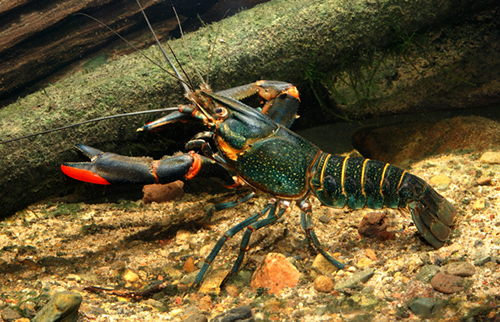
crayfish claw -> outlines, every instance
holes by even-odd
[[[75,147],[79,150],[92,161],[93,160],[101,154],[104,153],[104,152],[98,149],[88,146],[81,144],[76,144]]]

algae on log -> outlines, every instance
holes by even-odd
[[[328,70],[340,65],[346,57],[367,48],[382,48],[391,42],[395,26],[409,34],[442,24],[455,17],[478,11],[494,1],[408,1],[404,0],[372,1],[361,0],[349,1],[281,1],[266,3],[189,34],[185,38],[198,68],[204,71],[208,64],[212,40],[217,33],[218,41],[216,55],[211,67],[210,82],[215,91],[263,79],[281,80],[299,84],[302,80],[304,67],[311,63]],[[38,92],[21,99],[0,111],[1,125],[0,139],[3,140],[100,116],[177,105],[184,102],[178,82],[136,53],[91,71],[79,72]],[[73,147],[75,143],[86,144],[100,149],[128,155],[144,155],[147,148],[141,144],[155,136],[168,138],[166,142],[151,141],[148,147],[168,153],[181,148],[190,135],[178,133],[181,128],[189,128],[186,133],[196,131],[186,125],[176,126],[160,135],[138,135],[134,129],[155,116],[128,118],[61,131],[24,140],[0,145],[0,195],[2,215],[7,216],[27,205],[48,196],[74,189],[74,182],[60,174],[59,165],[65,161],[78,161],[78,156]],[[179,40],[170,42],[180,61],[192,76],[194,71]],[[157,61],[162,60],[155,48],[146,50],[146,54]]]

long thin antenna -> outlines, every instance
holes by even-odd
[[[199,70],[195,64],[194,60],[191,55],[190,51],[187,45],[184,35],[180,20],[175,8],[176,7],[172,7],[176,17],[181,35],[182,40],[185,48],[187,52],[191,62],[196,72],[196,73],[201,80],[202,83],[204,83],[203,77],[201,75],[199,71]]]
[[[151,32],[154,37],[157,44],[164,56],[167,60],[176,74],[178,78],[182,80],[182,78],[180,74],[176,68],[173,64],[166,52],[164,51],[163,47],[160,43],[153,28],[152,27],[139,1],[140,0],[136,0],[137,4],[138,4],[143,15]],[[193,91],[186,85],[184,81],[182,81],[182,84],[186,93],[189,93]],[[169,44],[167,43],[168,47],[173,54],[173,51]],[[187,75],[184,71],[184,73],[188,79],[188,82],[191,83]],[[182,67],[179,63],[180,65],[182,70]],[[192,83],[191,85],[193,88]]]
[[[131,43],[117,32],[100,20],[84,13],[74,13],[74,15],[81,15],[89,18],[101,24],[125,42],[134,49],[141,55],[163,71],[170,75],[171,76],[179,80],[183,85],[187,87],[186,83],[178,73],[175,69],[176,75],[171,72],[167,70],[162,66],[153,60],[145,54],[138,48]]]
[[[214,41],[214,46],[213,44],[209,62],[206,73],[206,79],[205,83],[208,84],[209,82],[209,77],[211,65],[214,56],[215,48],[217,43],[217,39],[220,32],[221,26],[223,24],[219,23],[219,26],[216,33]],[[229,11],[229,8],[224,15],[222,19],[222,20],[225,18]]]
[[[167,108],[134,112],[133,112],[102,117],[84,121],[65,126],[43,131],[23,136],[8,140],[0,141],[0,144],[3,144],[16,141],[27,138],[43,134],[45,134],[65,129],[70,128],[89,123],[101,121],[110,119],[130,116],[155,113],[159,112],[172,111],[178,110],[178,107],[171,107]]]
[[[164,50],[159,41],[139,1],[140,0],[136,0],[149,28],[153,35],[158,46],[169,63],[175,73],[175,74],[167,70],[161,65],[154,61],[138,48],[105,23],[98,19],[84,13],[76,13],[73,15],[81,15],[89,18],[104,26],[109,30],[134,49],[141,55],[153,64],[171,76],[179,80],[181,83],[186,93],[190,93],[193,86],[187,74],[182,67],[169,44],[167,43],[169,49],[185,75],[190,85],[186,83]],[[76,123],[65,126],[43,131],[11,139],[0,141],[0,144],[4,144],[36,136],[74,127],[85,124],[116,118],[153,113],[178,110],[178,107],[170,107],[161,109],[133,112],[97,118]],[[189,55],[192,61],[190,53]]]

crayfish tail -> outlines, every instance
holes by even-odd
[[[414,222],[418,230],[427,241],[437,249],[443,246],[445,242],[451,234],[456,215],[456,211],[452,204],[438,193],[430,186],[426,185],[418,200],[409,204],[409,208]]]

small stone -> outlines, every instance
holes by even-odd
[[[81,294],[72,292],[61,292],[55,294],[51,299],[38,313],[32,320],[32,322],[55,322],[59,321],[70,322],[76,322],[78,319],[78,310],[80,306],[82,299]]]
[[[215,245],[215,243],[212,243],[205,245],[200,248],[199,252],[199,256],[203,258],[206,258],[214,247]]]
[[[387,218],[385,213],[379,212],[373,212],[365,215],[359,224],[358,231],[360,235],[371,238],[378,238],[382,241],[392,239],[396,236],[392,233],[387,231],[388,226],[389,222]]]
[[[140,279],[139,275],[130,269],[127,268],[123,274],[122,277],[122,279],[129,283],[133,283],[138,281]]]
[[[242,306],[240,307],[234,308],[221,314],[214,317],[211,321],[212,322],[235,322],[239,321],[244,322],[248,322],[253,321],[251,308],[248,306]]]
[[[155,184],[145,185],[143,188],[143,200],[144,204],[148,204],[153,202],[160,203],[169,201],[181,198],[184,194],[183,188],[184,184],[182,181],[178,180],[167,184]]]
[[[239,296],[240,292],[239,288],[237,286],[231,285],[229,285],[225,288],[229,296],[235,298]]]
[[[251,272],[247,270],[240,270],[237,274],[232,280],[235,286],[242,288],[246,287],[250,284],[252,276],[252,272]]]
[[[330,222],[331,218],[329,216],[325,215],[322,215],[317,219],[321,222],[325,224],[328,224]]]
[[[372,266],[373,262],[371,259],[367,258],[362,258],[357,262],[356,266],[360,268]]]
[[[403,303],[411,303],[414,298],[421,297],[431,298],[437,293],[428,282],[424,282],[416,279],[410,279],[407,285],[401,299]]]
[[[449,246],[441,248],[440,250],[442,251],[449,252],[451,254],[453,254],[461,250],[462,250],[463,246],[460,245],[456,243],[454,243]]]
[[[474,265],[477,266],[482,266],[491,261],[491,256],[489,255],[481,254],[477,256],[476,256],[474,260]]]
[[[163,306],[163,303],[159,301],[152,298],[145,300],[145,304],[149,305],[153,307],[160,308]],[[103,311],[103,314],[107,313],[105,312],[107,311]]]
[[[475,240],[473,246],[475,247],[473,248],[478,248],[484,246],[484,241],[480,239],[476,239],[478,240]],[[474,257],[478,257],[478,253],[476,253]],[[478,252],[481,253],[483,252]]]
[[[364,292],[366,288],[359,293],[352,294],[352,296],[348,299],[356,306],[367,312],[367,310],[372,309],[378,305],[380,301],[380,299],[373,295],[369,293]],[[373,320],[373,316],[368,313],[359,315],[353,320],[356,321],[369,321]]]
[[[459,292],[463,290],[463,284],[464,280],[462,277],[446,274],[439,272],[432,278],[430,282],[433,288],[438,291],[446,294],[450,294]]]
[[[429,180],[429,184],[434,187],[438,190],[446,190],[448,187],[451,181],[449,177],[445,175],[441,174],[440,174],[433,177]]]
[[[369,248],[365,250],[365,255],[370,259],[374,261],[378,260],[377,259],[377,257],[373,249],[372,249]]]
[[[292,287],[296,285],[299,280],[300,274],[298,270],[288,261],[284,255],[277,253],[268,253],[263,262],[260,263],[253,275],[251,281],[251,286],[254,291],[261,287],[269,289],[269,293],[277,294],[278,292],[286,287]]]
[[[2,310],[1,315],[0,315],[3,320],[3,321],[8,322],[15,321],[21,318],[21,316],[18,311],[15,310],[8,307],[7,307]]]
[[[355,273],[346,279],[343,280],[336,284],[334,289],[339,291],[348,288],[354,288],[358,286],[358,284],[367,282],[374,274],[375,270],[374,268],[370,268],[363,271]]]
[[[186,261],[183,266],[183,270],[188,273],[190,273],[196,270],[197,270],[197,268],[192,257],[189,257]]]
[[[202,314],[196,313],[189,315],[185,320],[184,318],[183,322],[206,322],[208,321],[207,317]]]
[[[230,271],[229,269],[216,269],[211,272],[208,276],[206,276],[202,283],[198,292],[206,294],[214,293],[219,294],[221,290],[220,287],[223,282],[226,278]],[[196,277],[197,273],[193,273],[193,276]]]
[[[475,266],[472,264],[468,262],[452,262],[454,263],[450,263],[443,267],[442,271],[447,274],[463,277],[468,277],[474,275],[475,271]]]
[[[500,153],[494,152],[486,152],[481,156],[479,160],[481,163],[494,164],[500,164]]]
[[[483,186],[487,185],[491,185],[492,181],[492,178],[490,177],[480,177],[480,178],[476,180],[473,184],[474,186],[478,185]]]
[[[183,273],[179,270],[175,268],[167,266],[161,268],[164,274],[169,276],[175,280],[176,280],[180,279],[183,275]]]
[[[434,265],[426,265],[421,268],[420,269],[416,275],[416,279],[427,283],[433,278],[435,274],[439,272],[440,268],[438,266]]]
[[[202,311],[209,311],[213,306],[211,298],[209,295],[206,295],[199,300],[198,304],[198,308]]]
[[[322,275],[318,275],[314,281],[314,287],[318,292],[329,293],[333,291],[334,285],[332,279],[327,276]]]
[[[476,211],[480,211],[485,209],[486,208],[485,201],[484,199],[480,198],[481,199],[477,199],[473,206],[473,210]]]
[[[432,312],[433,307],[434,309],[435,303],[432,299],[424,297],[416,297],[409,306],[410,310],[416,314],[418,315],[429,316]]]
[[[323,255],[319,254],[317,254],[311,266],[311,270],[310,275],[314,278],[319,275],[330,275],[339,270],[338,269],[335,265],[334,265],[329,262]]]
[[[192,233],[190,231],[182,229],[181,229],[177,231],[175,239],[176,243],[180,245],[186,245],[192,237]]]
[[[77,281],[75,282],[80,282],[82,279],[79,275],[73,274],[68,274],[65,279],[68,280]]]

